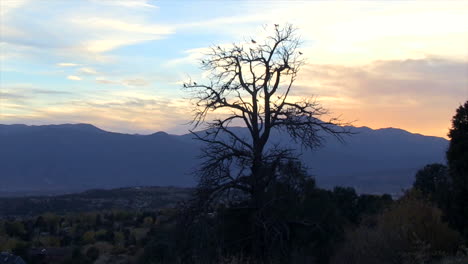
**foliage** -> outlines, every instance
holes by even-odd
[[[142,254],[139,259],[139,263],[145,264],[146,263],[180,263],[181,256],[185,253],[179,248],[180,244],[177,240],[180,229],[176,228],[175,222],[171,221],[152,226],[151,230],[148,232],[147,239],[143,241],[145,246]]]
[[[433,199],[438,200],[437,197],[441,195],[445,195],[448,191],[449,185],[449,181],[447,167],[442,164],[430,164],[427,165],[416,173],[416,179],[413,185],[413,187],[421,191],[424,195],[428,196],[432,196]]]
[[[125,259],[134,259],[132,263],[136,263],[134,256],[138,250],[142,252],[148,238],[149,223],[156,219],[165,217],[164,213],[153,211],[145,211],[141,212],[114,210],[112,211],[92,212],[61,215],[50,213],[39,216],[5,220],[0,219],[0,251],[7,251],[12,252],[22,257],[29,263],[92,263],[100,258],[111,260],[115,256],[119,255]],[[42,248],[47,250],[45,255],[41,253]]]
[[[89,260],[94,261],[98,258],[100,253],[98,248],[93,246],[89,248],[88,249],[86,252],[86,256]]]
[[[329,263],[333,255],[332,263],[415,263],[419,264],[455,252],[460,238],[441,221],[441,212],[418,194],[409,194],[394,203],[388,195],[359,195],[351,188],[338,187],[331,191],[317,188],[313,179],[306,174],[300,164],[292,162],[281,167],[279,180],[267,192],[271,202],[263,211],[264,219],[270,219],[267,225],[272,241],[268,243],[271,256],[269,263]],[[251,208],[243,207],[247,202],[237,204],[222,204],[207,214],[199,215],[190,229],[181,228],[172,218],[175,213],[178,218],[184,216],[171,209],[154,212],[130,212],[115,211],[43,216],[13,220],[0,220],[0,247],[19,254],[30,263],[39,263],[38,258],[28,254],[36,241],[45,241],[39,247],[47,247],[48,239],[70,237],[70,241],[58,247],[71,249],[63,258],[46,262],[52,263],[115,263],[262,263],[252,256],[253,240],[249,240],[252,217]],[[5,226],[23,226],[27,240],[6,235]],[[448,263],[462,260],[463,256],[444,259]],[[94,233],[100,235],[88,240],[82,238]],[[150,219],[164,219],[168,220],[154,222],[149,226]],[[55,230],[57,234],[52,236],[49,230]],[[113,239],[109,239],[109,234],[113,234]],[[379,217],[374,215],[383,212]]]
[[[447,158],[449,169],[449,174],[453,183],[453,202],[454,208],[450,212],[450,218],[452,222],[465,236],[468,239],[468,188],[468,108],[468,101],[457,109],[452,121],[452,127],[448,135],[450,139],[450,144],[447,153]]]
[[[94,231],[88,231],[84,233],[82,239],[83,243],[88,244],[90,244],[94,242],[95,241],[95,237],[96,235]]]
[[[413,185],[413,188],[418,190],[444,212],[446,218],[450,216],[450,211],[453,206],[453,196],[452,194],[453,184],[449,176],[448,169],[445,165],[441,164],[431,164],[427,165],[416,173],[416,179]]]
[[[280,167],[281,179],[270,186],[267,192],[270,201],[261,211],[262,219],[267,219],[263,226],[268,234],[264,238],[270,240],[265,251],[269,253],[269,263],[327,263],[334,252],[338,244],[344,240],[345,229],[353,228],[370,214],[382,211],[392,203],[391,197],[387,195],[382,196],[370,195],[359,196],[352,188],[336,188],[332,191],[317,188],[314,181],[297,162],[290,162]],[[251,222],[256,220],[255,209],[248,206],[248,201],[234,204],[221,204],[212,211],[202,215],[198,215],[193,221],[189,229],[185,229],[176,240],[177,255],[184,257],[180,260],[184,263],[218,263],[222,260],[243,258],[252,261],[262,261],[255,257],[253,247],[257,246],[256,241],[251,238],[256,230],[252,228]],[[183,227],[186,223],[182,221],[178,224]]]
[[[427,201],[421,198],[420,194],[416,192],[407,193],[407,194],[389,209],[377,217],[375,226],[370,226],[362,225],[357,229],[349,231],[347,235],[347,240],[334,257],[331,263],[347,263],[351,264],[356,263],[362,264],[371,263],[394,264],[409,263],[428,263],[429,260],[437,259],[445,254],[454,254],[462,242],[460,235],[455,231],[449,228],[448,224],[442,221],[442,214],[440,210],[434,207]]]

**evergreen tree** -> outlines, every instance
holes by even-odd
[[[423,195],[427,197],[441,209],[446,213],[450,207],[452,202],[451,185],[451,181],[448,174],[448,168],[442,164],[435,163],[427,165],[416,173],[416,178],[413,187],[419,190]]]
[[[450,144],[447,153],[447,158],[450,176],[453,184],[454,206],[450,219],[453,224],[468,238],[468,101],[457,109],[452,121],[452,127],[448,135],[450,139]]]

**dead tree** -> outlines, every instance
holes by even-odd
[[[283,27],[275,25],[272,34],[264,39],[250,39],[242,44],[233,44],[229,46],[212,46],[201,62],[202,68],[208,75],[206,83],[190,81],[183,84],[185,90],[190,92],[194,107],[193,128],[192,132],[195,137],[206,144],[203,153],[203,161],[199,171],[198,194],[200,198],[200,206],[206,208],[225,199],[231,200],[239,194],[249,202],[250,208],[260,209],[268,203],[264,195],[270,185],[278,176],[278,166],[286,161],[295,157],[292,149],[271,145],[271,135],[274,130],[287,132],[292,139],[306,148],[314,148],[320,146],[324,140],[323,135],[330,134],[341,140],[343,135],[349,132],[337,118],[329,117],[329,113],[313,98],[306,98],[295,102],[290,99],[293,86],[300,69],[304,64],[303,53],[299,50],[301,42],[296,33],[296,29],[290,25]],[[246,129],[237,129],[238,125]]]

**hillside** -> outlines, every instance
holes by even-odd
[[[195,179],[191,172],[195,170],[198,162],[200,143],[193,140],[191,134],[179,136],[160,132],[149,135],[133,135],[108,132],[87,124],[67,124],[63,125],[32,126],[20,125],[0,125],[0,173],[2,182],[0,193],[7,195],[15,193],[54,192],[77,191],[96,188],[115,188],[129,186],[173,186],[187,187],[195,185]],[[343,144],[330,137],[322,148],[311,151],[303,151],[301,158],[317,181],[319,186],[330,187],[337,185],[354,186],[359,192],[376,193],[390,192],[395,193],[411,185],[415,172],[427,163],[443,162],[448,141],[442,138],[413,134],[403,130],[391,128],[374,130],[366,127],[352,128],[355,134],[345,139],[347,143]],[[287,135],[277,132],[272,135],[272,141],[300,150],[300,146],[291,142]],[[234,128],[244,133],[242,128]]]
[[[133,187],[129,188],[121,188],[108,190],[96,189],[74,194],[51,196],[40,196],[20,197],[0,198],[0,217],[13,216],[35,216],[50,212],[57,214],[61,214],[83,212],[99,212],[113,210],[138,211],[143,211],[147,210],[152,211],[156,209],[169,208],[173,207],[179,202],[189,197],[191,192],[190,188],[162,187]]]

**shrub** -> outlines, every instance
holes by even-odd
[[[82,239],[85,245],[86,244],[90,244],[94,242],[95,240],[95,236],[96,236],[95,232],[91,231],[88,231],[83,234]]]
[[[422,199],[417,192],[407,194],[388,210],[377,217],[375,227],[361,226],[347,234],[347,241],[332,259],[332,263],[365,264],[382,263],[380,264],[422,263],[426,263],[431,260],[437,259],[446,254],[454,254],[462,242],[461,237],[457,232],[449,228],[447,224],[441,220],[442,212],[428,202]]]
[[[91,248],[90,246],[86,252],[86,256],[89,260],[94,261],[99,257],[100,252],[98,248],[93,246]]]

